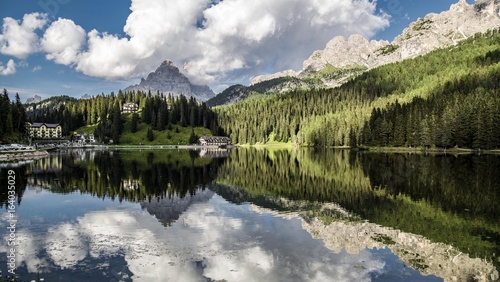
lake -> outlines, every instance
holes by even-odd
[[[11,252],[15,255],[15,271],[23,281],[37,280],[54,281],[494,281],[499,279],[500,259],[500,155],[439,155],[356,152],[328,149],[295,149],[283,150],[238,148],[231,151],[147,150],[88,150],[78,149],[54,152],[49,157],[29,162],[0,164],[1,201],[0,234],[4,240],[0,247],[0,269],[4,277],[8,275]],[[9,206],[8,186],[15,191],[15,206]],[[15,230],[9,230],[12,215],[16,218]],[[16,243],[13,253],[8,243],[13,236]],[[15,188],[10,186],[11,175],[15,176]]]

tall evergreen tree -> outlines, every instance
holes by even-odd
[[[0,115],[0,120],[4,122],[0,122],[0,139],[3,139],[7,133],[7,122],[6,122],[10,114],[10,109],[11,111],[10,104],[10,100],[8,96],[8,93],[6,89],[3,89],[3,93],[0,97],[0,110],[1,108]]]
[[[153,131],[151,127],[149,127],[147,131],[147,140],[152,141],[153,141],[155,137]]]
[[[168,114],[167,105],[166,103],[162,101],[159,108],[158,115],[157,120],[158,118],[157,126],[158,130],[163,130],[166,128],[168,121]]]
[[[191,133],[189,139],[189,144],[193,144],[197,143],[198,139],[198,138],[195,133],[194,130],[194,128],[192,128]]]
[[[138,123],[139,117],[137,113],[133,113],[131,119],[131,130],[130,128],[131,133],[133,133],[137,132],[138,127]]]
[[[121,112],[120,108],[118,104],[117,103],[113,109],[112,128],[112,137],[113,141],[115,144],[119,144],[120,140],[120,135],[122,131],[123,127],[123,122],[121,116]]]

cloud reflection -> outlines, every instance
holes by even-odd
[[[66,223],[53,228],[49,228],[47,239],[45,242],[45,249],[50,258],[54,261],[54,263],[62,268],[70,268],[87,256],[87,249],[80,233],[80,226]]]

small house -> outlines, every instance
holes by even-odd
[[[125,103],[124,105],[123,103],[122,113],[134,113],[138,112],[138,105],[135,103]]]
[[[231,144],[231,140],[229,137],[221,136],[203,136],[199,138],[199,143],[204,146],[208,146],[212,145],[214,146],[229,145]]]

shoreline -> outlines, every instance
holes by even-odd
[[[218,145],[108,145],[103,147],[110,149],[153,149],[157,150],[164,149],[187,149],[191,150],[206,149],[222,149],[220,150],[232,149],[236,148],[239,146],[231,145],[222,147]]]
[[[42,158],[49,156],[49,155],[48,151],[44,150],[26,150],[24,151],[10,151],[2,152],[0,155],[0,162],[6,162],[24,160],[30,160]]]
[[[265,144],[259,143],[257,144],[237,144],[221,147],[217,145],[105,145],[93,146],[96,147],[100,147],[118,149],[189,149],[193,150],[204,149],[225,149],[244,148],[267,149],[291,149],[300,148],[348,150],[362,152],[387,153],[402,153],[447,154],[500,154],[500,149],[488,150],[461,148],[432,148],[426,149],[422,147],[362,147],[352,148],[348,146],[315,147],[313,146],[302,146],[290,143],[277,143]]]
[[[160,150],[164,149],[171,150],[175,149],[192,150],[228,150],[238,148],[273,149],[284,149],[311,148],[323,149],[350,150],[354,152],[389,153],[404,153],[427,154],[451,154],[455,155],[466,154],[500,154],[500,149],[488,150],[461,148],[456,147],[447,149],[441,148],[405,147],[371,147],[365,146],[354,148],[346,146],[319,147],[301,146],[290,143],[279,143],[263,144],[259,143],[254,145],[246,144],[240,145],[238,144],[225,146],[213,145],[174,145],[170,144],[166,145],[139,145],[135,144],[125,145],[95,145],[73,146],[61,147],[57,149],[116,149],[131,150],[135,149],[144,150]],[[18,160],[25,160],[41,158],[49,155],[48,149],[39,149],[37,150],[26,150],[4,151],[0,152],[0,162],[6,162]]]
[[[455,147],[451,148],[435,148],[413,147],[378,147],[362,146],[353,148],[348,146],[336,146],[320,147],[300,145],[289,143],[276,143],[266,144],[259,143],[255,144],[250,144],[234,145],[243,148],[254,148],[258,149],[262,148],[266,149],[267,148],[273,149],[274,148],[282,149],[299,148],[324,149],[349,150],[359,152],[389,153],[402,153],[447,154],[500,154],[500,149],[492,149],[488,150],[464,148]]]
[[[500,154],[500,149],[488,150],[461,148],[456,147],[447,149],[445,148],[431,148],[427,149],[422,147],[362,147],[358,148],[354,148],[350,150],[367,151],[367,152],[384,153],[421,153],[428,154],[426,153],[433,154]]]

